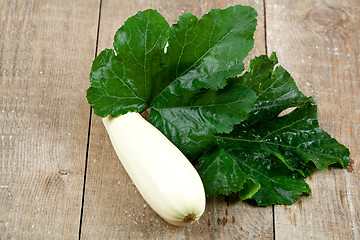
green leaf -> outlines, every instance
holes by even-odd
[[[262,206],[268,206],[272,204],[291,204],[297,201],[298,197],[303,194],[310,194],[311,192],[309,187],[299,173],[290,171],[285,165],[270,154],[264,149],[258,149],[250,142],[239,142],[239,138],[233,132],[231,137],[219,137],[219,147],[223,149],[237,164],[242,171],[254,182],[260,184],[260,188],[251,198],[256,200],[257,203]]]
[[[236,193],[241,191],[240,197],[242,201],[243,200],[247,199],[257,192],[260,187],[260,185],[252,180],[246,173],[242,171],[238,164],[236,160],[235,160],[221,148],[219,148],[207,154],[204,154],[199,160],[198,171],[201,177],[205,187],[205,192],[208,197],[215,197],[221,194],[224,195],[228,195],[232,193]]]
[[[303,95],[298,89],[294,81],[286,70],[280,66],[276,66],[277,62],[276,55],[272,54],[270,58],[266,56],[257,57],[250,62],[249,70],[239,77],[239,82],[251,88],[259,96],[247,119],[232,130],[229,134],[215,134],[218,147],[212,152],[206,152],[199,160],[199,173],[203,179],[206,191],[208,196],[216,196],[220,194],[228,195],[232,192],[242,193],[248,184],[254,187],[254,183],[259,184],[260,188],[256,191],[248,191],[246,197],[255,199],[258,204],[266,206],[273,204],[291,204],[297,201],[298,197],[303,194],[311,194],[310,190],[303,178],[310,175],[313,166],[323,169],[332,164],[337,163],[346,168],[349,162],[349,153],[348,149],[329,136],[326,132],[319,128],[316,111],[316,106],[313,100]],[[295,107],[294,111],[282,116],[278,114],[290,107]]]
[[[149,100],[154,92],[159,88],[162,56],[168,37],[169,25],[161,14],[154,10],[145,10],[128,19],[120,29],[116,33],[114,39],[114,47],[115,51],[106,49],[94,60],[90,76],[91,86],[88,90],[87,94],[87,98],[95,113],[103,118],[109,115],[116,117],[129,111],[143,111],[149,104]]]
[[[116,117],[129,111],[136,111],[140,112],[150,107],[166,108],[174,106],[168,99],[199,92],[203,88],[217,89],[222,88],[226,85],[226,79],[240,74],[244,69],[243,60],[254,45],[253,35],[256,27],[256,11],[250,7],[237,5],[223,10],[213,9],[199,20],[193,15],[189,13],[181,15],[178,23],[170,27],[164,18],[155,10],[145,10],[128,19],[116,33],[114,39],[114,50],[105,49],[94,61],[90,76],[91,86],[87,92],[87,98],[95,113],[102,117],[109,115]],[[168,42],[166,54],[164,48]]]
[[[165,106],[157,105],[153,106],[149,116],[149,121],[162,132],[187,156],[192,160],[205,150],[216,143],[215,138],[211,133],[219,133],[230,132],[233,128],[233,124],[238,124],[247,118],[248,112],[250,112],[254,103],[257,98],[254,92],[250,89],[233,80],[223,89],[217,91],[211,90],[204,90],[198,93],[183,94],[181,98],[171,97]]]
[[[339,143],[323,130],[319,128],[316,111],[316,106],[310,101],[299,107],[292,112],[282,117],[276,117],[270,120],[255,125],[238,127],[237,130],[237,137],[243,141],[250,141],[255,149],[261,148],[267,151],[269,155],[273,155],[286,164],[289,169],[298,171],[304,176],[309,176],[311,172],[312,163],[319,169],[324,169],[330,165],[338,162],[342,167],[346,167],[349,161],[349,154],[348,149]]]
[[[297,201],[298,197],[303,194],[310,194],[311,192],[309,187],[299,173],[291,171],[281,162],[261,148],[256,150],[254,145],[250,142],[239,143],[239,138],[235,137],[231,138],[226,135],[228,137],[222,137],[218,136],[219,144],[218,148],[210,152],[205,153],[199,160],[198,171],[203,181],[207,197],[215,197],[219,195],[228,195],[234,192],[239,194],[241,201],[250,198],[255,199],[260,206],[268,206],[272,204],[291,204]]]
[[[168,32],[170,27],[164,17],[155,10],[149,10],[138,12],[135,16],[128,19],[125,23],[116,33],[114,37],[114,48],[118,56],[125,60],[126,69],[128,70],[125,77],[133,80],[136,84],[132,87],[137,89],[147,104],[149,104],[149,99],[151,99],[153,94],[157,92],[159,88],[162,88],[162,83],[160,73],[162,69],[162,56],[164,53],[164,48],[168,39]]]
[[[253,36],[256,26],[256,12],[252,7],[236,5],[223,10],[217,9],[213,9],[199,20],[193,15],[189,13],[180,16],[178,23],[171,26],[169,37],[169,44],[166,56],[166,67],[165,76],[163,80],[169,85],[161,91],[157,97],[156,101],[160,104],[164,103],[170,95],[180,95],[189,91],[193,92],[203,88],[219,89],[225,86],[227,78],[236,76],[242,73],[244,69],[243,61],[253,47],[254,43]]]
[[[125,77],[126,70],[122,59],[116,56],[113,50],[106,49],[100,53],[100,55],[94,60],[90,76],[91,82],[91,86],[87,91],[87,97],[88,101],[93,108],[95,113],[99,116],[106,117],[107,115],[116,116],[123,114],[129,111],[138,111],[146,107],[145,100],[141,97],[140,92],[135,88],[130,87],[135,84],[132,80]]]
[[[261,205],[280,204],[293,204],[301,194],[310,194],[310,189],[302,178],[310,175],[313,166],[323,169],[332,164],[339,163],[343,168],[349,164],[349,150],[339,143],[323,130],[319,128],[316,111],[317,107],[312,99],[304,96],[298,89],[293,79],[281,66],[275,67],[274,54],[272,59],[265,56],[261,56],[252,60],[249,71],[239,78],[240,82],[252,88],[258,95],[254,108],[250,113],[248,119],[236,126],[232,132],[227,134],[216,134],[218,145],[229,156],[227,160],[232,159],[237,165],[248,177],[261,186],[258,192],[252,197]],[[229,172],[218,169],[219,173],[213,172],[199,171],[203,179],[207,179],[211,174],[219,179],[229,179]],[[209,163],[218,161],[218,157],[213,155],[201,156]],[[282,116],[278,114],[289,107],[296,107],[294,111]],[[238,177],[238,184],[242,184],[244,180]],[[220,188],[216,193],[222,193]],[[227,189],[227,184],[222,185]]]
[[[250,126],[239,125],[229,134],[218,135],[219,146],[223,149],[237,161],[238,166],[256,182],[262,186],[254,198],[261,205],[265,205],[277,203],[284,204],[292,204],[303,193],[310,193],[307,186],[300,175],[309,176],[311,172],[311,161],[318,169],[323,169],[332,164],[339,163],[343,166],[347,166],[349,159],[349,153],[347,149],[332,138],[324,131],[319,128],[316,119],[316,106],[310,102],[287,115],[263,123]]]
[[[240,82],[250,87],[253,91],[257,93],[258,98],[248,118],[244,123],[241,131],[245,134],[240,137],[251,141],[258,147],[266,148],[270,152],[282,161],[292,170],[298,171],[304,176],[310,176],[312,164],[308,162],[313,162],[318,169],[324,169],[331,164],[338,163],[343,167],[347,167],[349,160],[349,154],[348,149],[329,136],[326,132],[320,129],[318,123],[315,102],[301,93],[297,87],[295,82],[290,75],[283,67],[279,66],[275,67],[278,61],[274,52],[271,57],[261,56],[251,60],[249,70],[244,75],[239,78]],[[278,117],[279,114],[291,107],[299,108],[289,114],[282,117]]]
[[[264,55],[257,57],[250,61],[249,67],[248,71],[239,77],[239,81],[253,90],[258,95],[258,99],[247,121],[250,125],[251,124],[278,116],[283,110],[301,105],[309,100],[297,87],[295,82],[291,76],[283,67],[279,66],[275,67],[278,61],[275,53],[271,54],[270,58]]]

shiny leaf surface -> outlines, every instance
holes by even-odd
[[[238,170],[226,171],[221,170],[218,174],[208,170],[204,171],[204,162],[213,163],[219,163],[219,156],[213,153],[202,156],[199,161],[199,173],[205,181],[215,175],[216,179],[220,179],[219,184],[211,183],[216,188],[209,191],[209,196],[224,194],[221,185],[228,189],[228,186],[241,185],[250,179],[255,183],[260,184],[260,188],[251,198],[255,199],[259,205],[284,204],[293,204],[301,194],[310,194],[310,190],[303,178],[310,175],[313,167],[324,169],[330,165],[336,163],[343,167],[347,166],[349,162],[349,152],[347,148],[339,143],[327,133],[319,128],[315,102],[310,98],[305,97],[298,89],[294,81],[284,68],[280,66],[275,67],[276,63],[276,56],[269,57],[261,56],[251,61],[249,71],[239,78],[241,84],[247,85],[259,96],[247,120],[236,126],[233,131],[227,134],[216,134],[219,150],[222,154],[226,153],[226,158],[220,158],[223,166],[236,166]],[[281,112],[291,107],[297,107],[288,114],[278,116]]]
[[[145,10],[128,19],[116,33],[114,39],[114,50],[106,49],[94,60],[90,76],[91,86],[87,92],[87,98],[95,113],[102,117],[109,115],[116,117],[129,111],[136,111],[140,112],[153,107],[162,108],[173,107],[173,103],[169,99],[192,93],[196,93],[205,88],[216,90],[225,87],[227,78],[236,76],[244,70],[243,60],[252,48],[254,43],[253,37],[256,26],[256,12],[252,7],[237,5],[222,10],[214,9],[200,19],[189,13],[180,16],[178,23],[170,26],[163,17],[155,10]],[[165,52],[166,43],[168,46]]]
[[[250,135],[244,135],[244,138],[254,141],[254,146],[258,143],[266,143],[268,148],[282,161],[292,170],[296,170],[304,176],[309,176],[311,172],[312,161],[318,169],[324,169],[331,164],[338,163],[343,167],[347,167],[349,160],[349,152],[347,148],[340,144],[328,134],[319,127],[317,119],[317,108],[314,101],[301,93],[297,87],[295,82],[288,72],[281,66],[276,67],[277,61],[275,52],[269,58],[264,55],[251,60],[248,72],[239,78],[240,82],[250,87],[253,91],[257,93],[258,98],[248,118],[242,125],[242,132]],[[288,114],[279,118],[279,114],[290,108],[296,108]]]
[[[169,34],[169,43],[165,60],[166,67],[163,80],[168,86],[159,93],[155,100],[155,104],[160,105],[164,105],[170,95],[180,96],[188,91],[193,92],[203,88],[217,89],[222,88],[226,85],[226,79],[241,74],[244,69],[243,61],[253,47],[254,43],[253,36],[256,26],[256,12],[252,7],[236,5],[223,10],[217,9],[213,9],[199,20],[193,15],[189,13],[180,16],[178,23],[171,26]]]
[[[254,92],[246,86],[239,84],[237,80],[233,80],[223,89],[216,91],[207,89],[195,94],[184,94],[180,97],[169,97],[166,106],[156,105],[153,106],[149,116],[149,121],[162,132],[191,160],[200,154],[209,147],[215,144],[215,138],[212,133],[222,133],[229,132],[233,129],[233,125],[241,123],[246,118],[257,98]]]
[[[221,194],[224,195],[228,195],[232,193],[236,193],[240,192],[240,199],[244,200],[250,197],[257,192],[261,185],[252,180],[240,167],[237,160],[220,148],[215,150],[202,156],[199,161],[198,171],[201,177],[204,184],[205,189],[207,197],[215,197]]]
[[[257,183],[260,184],[260,188],[251,198],[256,200],[257,203],[262,206],[268,206],[272,204],[291,204],[297,201],[298,197],[303,194],[310,194],[311,192],[309,187],[306,183],[301,175],[297,172],[292,172],[281,162],[268,153],[266,149],[256,149],[257,146],[252,144],[252,142],[239,143],[237,138],[234,135],[231,140],[227,138],[221,138],[221,142],[219,146],[226,151],[237,164],[243,172],[247,174],[248,178]]]
[[[284,204],[293,204],[302,193],[310,193],[302,177],[310,175],[313,164],[319,169],[323,169],[332,164],[339,163],[343,166],[347,166],[348,162],[348,150],[325,132],[318,127],[316,116],[316,106],[309,102],[308,103],[289,114],[263,123],[250,126],[244,126],[238,125],[230,134],[218,136],[219,146],[235,159],[242,170],[256,182],[262,185],[258,192],[252,197],[261,205],[268,205],[277,203]]]
[[[168,37],[169,25],[162,15],[154,10],[145,10],[128,19],[120,29],[116,33],[114,39],[114,50],[106,49],[101,52],[94,60],[90,75],[91,86],[87,92],[87,97],[89,104],[93,107],[95,114],[105,118],[108,115],[116,117],[129,111],[142,111],[148,106],[148,102],[153,92],[159,87],[157,83],[160,82],[161,60]]]

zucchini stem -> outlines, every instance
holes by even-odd
[[[189,223],[195,221],[196,219],[196,215],[192,213],[190,214],[189,214],[182,220],[186,223]]]

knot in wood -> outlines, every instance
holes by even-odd
[[[319,25],[326,27],[331,27],[335,25],[337,23],[338,19],[337,12],[331,7],[327,6],[324,6],[317,8],[310,12],[309,17],[311,21]]]
[[[62,175],[66,175],[69,173],[65,170],[59,170],[59,174]]]

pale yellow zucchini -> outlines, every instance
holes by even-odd
[[[102,119],[106,128],[114,148],[122,164],[142,196],[152,209],[160,216],[169,223],[178,226],[188,225],[198,220],[203,213],[205,208],[205,194],[202,182],[196,170],[180,150],[165,137],[161,132],[142,117],[139,113],[134,112],[130,112],[115,118],[107,117]]]

